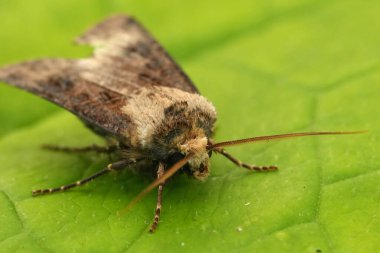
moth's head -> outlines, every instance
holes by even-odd
[[[208,138],[204,136],[200,136],[187,140],[183,143],[178,145],[178,151],[185,156],[192,154],[192,156],[188,162],[188,168],[190,173],[195,179],[200,180],[205,180],[209,175],[209,153],[207,149],[208,143]]]

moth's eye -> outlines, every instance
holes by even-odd
[[[202,163],[199,168],[199,172],[202,173],[209,171],[208,170],[208,166],[207,165]]]
[[[199,172],[202,172],[200,173],[204,172],[205,168],[205,167],[202,163],[199,167]]]

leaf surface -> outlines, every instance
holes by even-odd
[[[1,65],[44,56],[82,57],[89,54],[91,49],[71,46],[70,41],[92,24],[114,13],[126,12],[134,15],[158,38],[184,68],[206,97],[212,101],[218,110],[218,122],[215,139],[221,141],[253,136],[312,130],[370,130],[366,135],[315,137],[229,148],[230,152],[245,161],[261,165],[278,165],[281,171],[270,173],[252,173],[239,168],[216,154],[212,159],[212,174],[207,182],[200,183],[183,176],[176,177],[166,185],[162,218],[158,231],[154,235],[147,233],[155,207],[155,193],[150,194],[125,216],[118,216],[117,212],[124,207],[150,182],[150,178],[127,171],[106,176],[86,186],[64,193],[32,198],[31,189],[59,186],[76,181],[103,168],[109,161],[108,157],[94,154],[74,155],[50,152],[40,149],[41,144],[80,146],[104,142],[89,131],[71,114],[37,97],[4,85],[0,85],[0,248],[7,252],[255,252],[376,252],[380,246],[380,163],[378,157],[380,146],[379,136],[380,118],[380,31],[377,26],[380,22],[380,7],[376,1],[246,1],[152,1],[100,1],[28,2],[17,0],[0,2],[1,30]]]

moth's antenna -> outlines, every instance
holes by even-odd
[[[314,132],[292,133],[267,136],[252,137],[250,138],[236,140],[221,142],[208,146],[208,150],[212,150],[218,148],[237,145],[254,142],[265,141],[269,141],[281,139],[300,137],[306,136],[325,135],[335,135],[354,134],[358,134],[368,132],[366,131],[349,131],[345,132]]]
[[[163,183],[172,176],[180,169],[186,164],[193,155],[191,153],[176,163],[159,178],[158,178],[147,187],[141,192],[130,202],[126,208],[121,211],[120,210],[120,214],[124,214],[127,212],[139,201],[147,194],[151,191],[158,186]]]

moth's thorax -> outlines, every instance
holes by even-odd
[[[124,113],[130,117],[132,126],[125,134],[132,147],[140,149],[151,149],[159,139],[168,144],[179,135],[199,135],[203,132],[207,137],[211,134],[214,123],[216,119],[216,112],[214,106],[201,95],[185,92],[179,89],[161,86],[153,86],[149,88],[143,87],[138,89],[132,94],[126,94],[128,97],[128,102],[122,109]]]
[[[164,160],[175,153],[180,153],[185,155],[192,151],[195,155],[188,163],[193,171],[198,166],[206,166],[208,163],[208,157],[206,149],[207,142],[212,133],[214,124],[216,120],[216,112],[214,106],[201,95],[182,91],[178,89],[161,86],[155,86],[151,89],[143,88],[139,89],[133,94],[129,95],[128,102],[123,108],[123,112],[130,116],[133,126],[125,135],[130,142],[129,145],[134,148],[147,152],[153,159]]]

